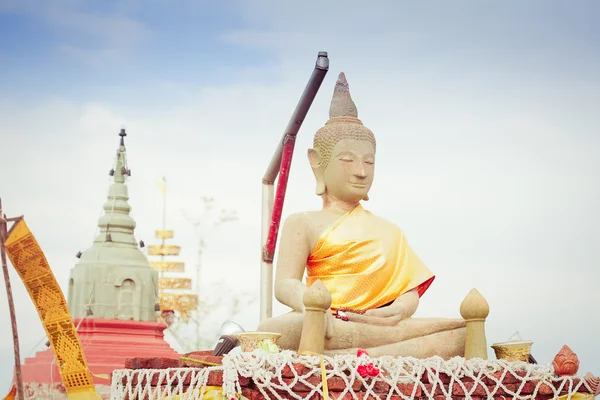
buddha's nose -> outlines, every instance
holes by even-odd
[[[367,176],[366,173],[364,166],[361,163],[360,165],[355,171],[354,175],[361,178],[365,178]]]

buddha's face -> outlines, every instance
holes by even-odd
[[[371,187],[374,176],[375,150],[371,142],[367,140],[347,139],[342,139],[333,148],[329,162],[322,172],[322,177],[327,195],[332,196],[340,200],[348,202],[357,202],[368,198],[368,193]]]

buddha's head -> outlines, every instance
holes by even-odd
[[[313,148],[308,151],[309,160],[317,182],[316,194],[320,196],[330,196],[346,202],[357,202],[361,200],[368,200],[368,193],[372,185],[374,173],[376,142],[373,132],[365,127],[359,119],[357,109],[350,95],[349,86],[343,73],[340,73],[335,87],[329,113],[330,119],[325,125],[317,131],[314,137]]]

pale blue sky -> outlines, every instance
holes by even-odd
[[[506,78],[506,71],[517,69],[528,79],[583,79],[598,70],[600,4],[592,0],[572,3],[550,1],[510,2],[453,2],[446,5],[402,2],[398,5],[384,2],[367,11],[362,2],[331,2],[324,6],[316,3],[232,2],[225,3],[184,1],[168,2],[155,0],[144,2],[134,0],[95,2],[79,0],[43,1],[4,0],[0,3],[1,69],[0,85],[11,94],[36,97],[49,94],[81,99],[89,98],[116,101],[113,87],[121,87],[125,102],[154,93],[157,85],[171,83],[190,87],[240,82],[239,70],[264,69],[268,63],[277,67],[283,62],[277,50],[292,52],[305,59],[308,48],[299,44],[306,41],[326,45],[333,42],[343,48],[354,47],[364,61],[371,59],[366,54],[391,61],[407,70],[431,71],[457,79],[474,74],[496,75],[499,82]]]
[[[9,7],[5,5],[5,12],[0,14],[0,34],[4,39],[0,45],[3,72],[0,82],[2,87],[14,94],[36,97],[49,94],[81,99],[90,98],[116,101],[113,87],[124,87],[127,91],[125,101],[145,96],[161,83],[175,82],[188,86],[220,83],[235,80],[235,69],[242,67],[263,66],[268,59],[268,52],[228,43],[221,39],[223,31],[248,27],[232,9],[219,8],[217,2],[208,7],[154,1],[147,4],[117,1],[95,2],[59,1]],[[224,74],[222,69],[230,69]]]
[[[487,327],[489,343],[508,339],[516,329],[534,342],[534,355],[546,364],[566,342],[579,354],[583,370],[600,374],[598,263],[597,251],[600,195],[600,3],[596,1],[460,1],[446,2],[380,1],[369,7],[364,1],[296,2],[257,0],[227,2],[191,1],[0,0],[0,145],[4,151],[0,163],[0,195],[9,214],[25,214],[62,285],[66,285],[76,251],[89,247],[108,186],[107,178],[122,125],[128,129],[127,145],[133,176],[129,184],[137,235],[148,243],[160,222],[160,200],[154,184],[164,173],[170,180],[169,222],[183,248],[182,259],[192,266],[196,261],[196,241],[180,210],[197,210],[201,195],[214,195],[223,207],[236,209],[241,219],[212,236],[204,260],[203,279],[208,283],[230,276],[240,277],[229,285],[258,292],[260,209],[260,178],[305,84],[319,49],[330,52],[331,69],[299,135],[284,214],[320,207],[305,156],[314,132],[325,123],[333,85],[339,72],[345,71],[361,118],[375,133],[379,142],[375,184],[367,208],[397,223],[406,233],[414,248],[439,277],[417,311],[419,316],[457,316],[460,302],[471,287],[476,287],[487,297],[492,310]],[[14,275],[24,354],[44,335],[37,317],[18,279]],[[0,377],[11,375],[9,330],[0,335]],[[239,320],[252,330],[259,316],[256,304]],[[7,307],[0,302],[1,317],[8,323]]]

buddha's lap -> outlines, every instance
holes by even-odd
[[[372,325],[334,319],[333,324],[333,337],[326,339],[325,344],[326,349],[331,350],[354,348],[367,348],[387,345],[425,337],[441,332],[463,329],[466,325],[464,319],[426,318],[410,318],[402,321],[395,326],[388,326]],[[299,312],[292,312],[264,321],[258,329],[262,331],[276,332],[282,335],[279,344],[284,348],[294,349],[298,347],[302,330],[303,314]]]
[[[353,354],[357,352],[358,348],[365,348],[371,357],[380,357],[384,356],[405,357],[428,358],[434,356],[439,356],[445,359],[449,359],[456,356],[464,356],[466,333],[466,328],[458,328],[450,330],[444,331],[399,342],[370,347],[366,346],[342,349],[326,349],[326,354],[330,355],[343,354]]]

